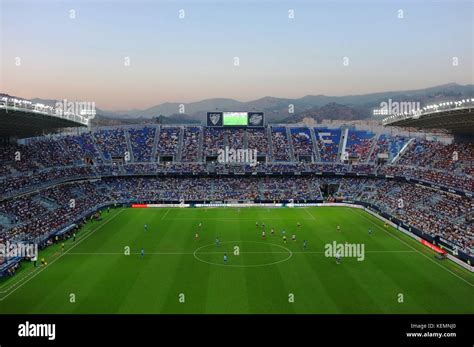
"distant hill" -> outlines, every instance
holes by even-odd
[[[184,114],[174,114],[170,116],[165,116],[161,115],[157,117],[148,118],[148,117],[129,118],[121,117],[117,118],[97,114],[95,118],[93,118],[91,122],[92,126],[111,126],[115,125],[136,124],[200,124],[200,121],[194,118]]]
[[[291,116],[287,118],[282,120],[282,123],[286,123],[299,122],[306,118],[311,118],[319,122],[324,119],[339,120],[358,120],[367,118],[367,112],[368,110],[364,107],[352,107],[344,105],[338,104],[333,102],[322,106],[317,106],[310,109],[306,111],[301,112],[295,116]]]
[[[139,110],[115,112],[114,118],[126,117],[130,118],[137,117],[151,117],[159,115],[169,116],[178,113],[180,106],[184,106],[185,114],[198,121],[206,121],[206,112],[215,110],[222,111],[264,111],[268,122],[290,122],[300,120],[305,115],[319,119],[343,119],[347,116],[351,119],[364,119],[372,116],[373,109],[380,107],[380,102],[386,102],[390,99],[398,101],[420,102],[421,105],[443,101],[455,100],[474,96],[474,85],[460,85],[452,83],[423,89],[403,91],[394,91],[357,95],[340,96],[308,95],[298,99],[272,97],[268,96],[248,102],[243,102],[231,99],[220,98],[203,100],[198,102],[186,103],[164,103],[141,111]],[[293,114],[289,114],[289,105],[293,105]],[[345,109],[339,106],[346,106]]]
[[[311,118],[316,120],[329,119],[354,120],[372,117],[373,108],[379,108],[381,103],[389,100],[407,102],[419,102],[422,106],[433,103],[457,100],[474,96],[474,85],[461,85],[452,83],[443,85],[417,90],[383,92],[359,95],[338,96],[310,95],[295,99],[287,98],[280,98],[268,96],[248,102],[242,102],[234,99],[220,98],[208,99],[196,102],[186,103],[168,102],[141,110],[112,111],[97,109],[97,115],[92,124],[112,124],[151,123],[159,121],[164,124],[176,123],[183,124],[205,122],[207,111],[265,111],[266,121],[271,123],[278,122],[298,122],[305,118]],[[36,98],[31,101],[54,105],[57,100]],[[294,113],[288,112],[291,104]]]

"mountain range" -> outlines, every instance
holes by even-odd
[[[421,106],[434,103],[470,98],[474,97],[474,84],[462,85],[451,83],[423,89],[399,91],[392,91],[358,95],[337,96],[315,95],[308,95],[301,98],[281,98],[268,96],[255,100],[246,102],[225,98],[216,98],[187,103],[167,102],[149,108],[119,111],[112,111],[97,109],[97,114],[92,123],[96,125],[106,125],[134,123],[148,123],[152,122],[181,124],[188,123],[198,123],[205,122],[207,111],[261,111],[265,112],[266,121],[270,123],[280,122],[289,123],[299,122],[306,118],[310,118],[319,121],[323,119],[357,120],[372,117],[373,109],[380,108],[380,104],[389,100],[403,102],[419,102]],[[54,105],[57,100],[36,98],[31,101],[50,105]],[[293,112],[289,112],[291,107]]]

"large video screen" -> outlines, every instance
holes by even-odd
[[[246,112],[223,112],[223,125],[226,126],[247,126],[248,124],[248,113]]]
[[[227,111],[225,112],[207,112],[207,126],[214,127],[264,127],[264,112],[257,112]]]

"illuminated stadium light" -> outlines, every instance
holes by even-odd
[[[67,112],[60,112],[53,106],[47,105],[40,103],[34,103],[30,100],[20,99],[8,97],[1,97],[2,103],[0,103],[0,108],[7,110],[10,109],[29,112],[40,113],[60,118],[64,118],[73,120],[80,123],[84,125],[89,125],[89,119],[96,115],[95,110],[85,110],[85,113],[81,110],[78,114],[70,111],[66,113]]]
[[[387,117],[382,120],[382,123],[385,124],[389,121],[395,119],[399,120],[411,117],[416,115],[417,118],[421,115],[425,113],[435,112],[442,111],[439,109],[447,110],[450,108],[464,107],[468,104],[474,103],[474,98],[469,99],[463,99],[455,101],[447,101],[437,104],[427,105],[422,108],[418,110],[412,110],[408,112],[397,113],[391,114]],[[387,110],[378,109],[373,111],[373,115],[383,115],[387,114]]]

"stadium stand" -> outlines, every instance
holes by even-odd
[[[130,142],[132,147],[133,155],[135,162],[147,162],[151,161],[152,154],[156,128],[152,127],[144,127],[142,128],[131,128],[128,130],[130,135]]]
[[[308,156],[315,159],[314,150],[314,146],[312,141],[311,132],[309,128],[295,127],[290,129],[292,143],[295,156],[300,157],[298,158]]]
[[[44,240],[73,221],[79,222],[101,207],[113,204],[152,202],[205,201],[281,201],[320,202],[330,198],[339,201],[355,201],[367,204],[431,236],[439,236],[454,243],[467,254],[473,254],[472,204],[474,148],[472,144],[455,143],[449,144],[423,139],[375,133],[364,129],[291,126],[282,125],[249,129],[221,129],[196,126],[136,126],[96,128],[92,131],[28,139],[19,144],[7,145],[1,153],[0,188],[0,238]],[[263,159],[257,165],[218,163],[214,157],[225,147],[255,149]],[[347,133],[346,151],[358,159],[347,164],[339,159],[340,148]],[[123,158],[126,151],[133,152],[128,162]],[[382,163],[376,160],[381,153],[388,159]],[[69,208],[70,199],[76,200],[75,208]],[[404,208],[398,208],[399,198],[404,200]],[[321,188],[333,187],[331,194]],[[171,160],[161,160],[168,155]],[[15,156],[21,154],[20,160]]]
[[[335,129],[321,128],[314,128],[317,137],[318,145],[320,153],[321,160],[324,162],[336,162],[342,130],[339,128]]]
[[[272,133],[271,139],[273,151],[273,157],[275,161],[290,161],[290,153],[289,142],[287,136],[287,132],[285,127],[271,127],[271,135]]]
[[[349,129],[348,133],[348,137],[346,145],[346,150],[348,153],[349,157],[353,157],[357,158],[361,162],[366,162],[368,159],[370,151],[374,143],[375,137],[374,139],[375,134],[364,130]]]
[[[200,141],[202,133],[200,127],[186,127],[184,131],[184,135],[182,153],[182,162],[195,162],[200,161],[200,153],[201,143]]]

